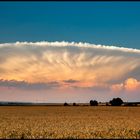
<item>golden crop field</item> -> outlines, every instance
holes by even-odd
[[[140,138],[140,107],[123,107],[99,106],[93,107],[95,106],[0,106],[0,138],[33,138],[31,139],[46,138],[54,139],[61,138],[71,139],[86,138]]]

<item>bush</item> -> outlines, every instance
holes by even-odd
[[[113,98],[110,102],[111,105],[114,106],[121,106],[123,104],[123,100],[120,98]]]
[[[106,106],[109,106],[109,103],[106,103]]]
[[[73,106],[77,106],[76,103],[73,103]]]
[[[64,105],[64,106],[68,106],[69,104],[65,102]]]
[[[90,100],[90,106],[98,106],[98,102],[95,100]]]

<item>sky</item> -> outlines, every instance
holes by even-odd
[[[139,101],[140,97],[140,38],[140,3],[138,2],[0,2],[0,101],[20,101],[43,102],[88,102],[92,99],[105,102],[110,100],[115,97],[120,97],[125,101]]]

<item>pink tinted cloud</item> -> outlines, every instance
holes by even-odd
[[[119,92],[124,91],[129,92],[138,91],[140,88],[140,81],[136,80],[138,79],[133,78],[130,78],[126,79],[123,83],[117,84],[112,85],[111,88],[112,91]]]

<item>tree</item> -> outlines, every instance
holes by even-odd
[[[64,105],[64,106],[68,106],[69,104],[65,102]]]
[[[98,106],[98,102],[95,100],[90,100],[90,106]]]
[[[123,100],[120,98],[113,98],[110,102],[111,105],[114,106],[121,106],[123,104]]]
[[[73,103],[73,106],[77,106],[76,103]]]

